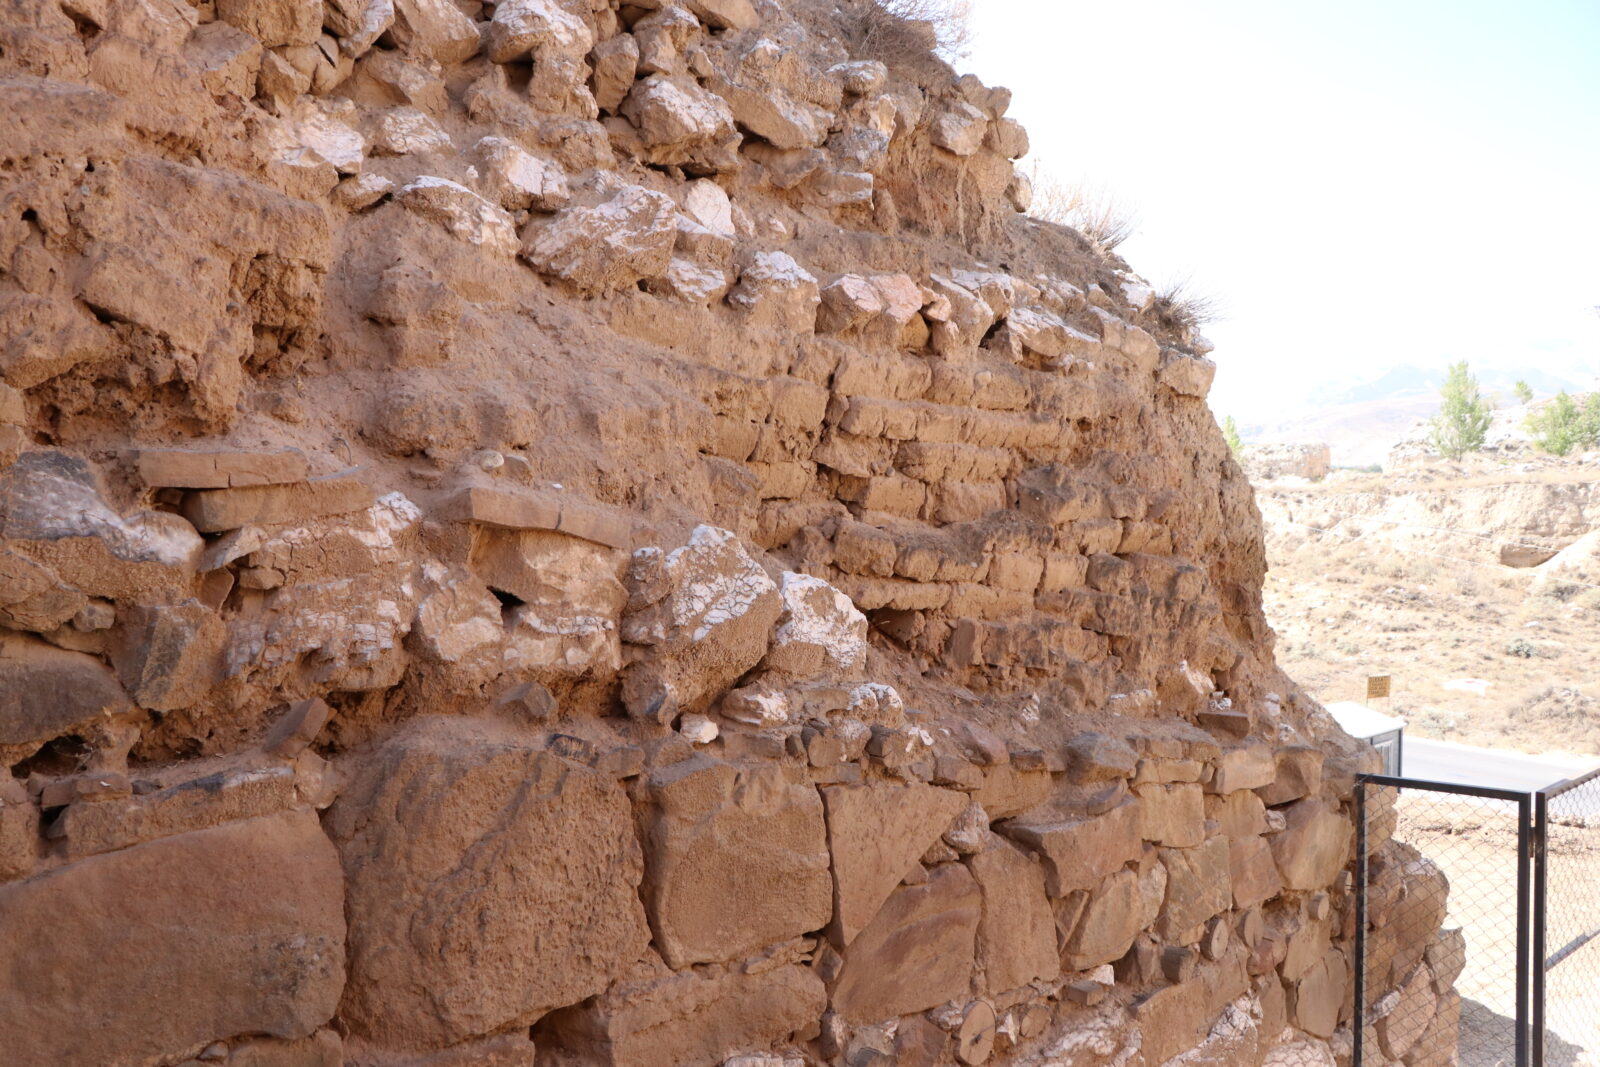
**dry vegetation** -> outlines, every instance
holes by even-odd
[[[1085,183],[1072,184],[1063,181],[1035,159],[1027,172],[1034,193],[1029,215],[1039,220],[1072,227],[1105,252],[1110,252],[1137,231],[1137,215],[1112,193]]]
[[[1162,329],[1180,334],[1197,330],[1221,317],[1221,304],[1214,296],[1194,290],[1192,279],[1185,277],[1170,282],[1157,293],[1147,314],[1153,317]]]
[[[968,55],[971,43],[971,0],[870,0],[861,6],[856,37],[861,54],[881,60],[892,67],[915,66],[926,60],[930,50],[949,63]]]

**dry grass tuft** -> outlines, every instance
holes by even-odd
[[[892,68],[919,64],[932,53],[949,63],[967,56],[971,44],[971,0],[869,0],[861,6],[856,36],[859,54],[882,61]]]
[[[1065,183],[1046,170],[1035,160],[1028,173],[1033,189],[1033,199],[1028,214],[1033,218],[1073,228],[1105,252],[1110,252],[1137,231],[1137,215],[1109,191],[1081,184],[1075,185]]]
[[[1171,332],[1180,333],[1195,331],[1210,323],[1217,321],[1222,312],[1221,304],[1215,297],[1194,291],[1191,279],[1186,277],[1174,280],[1157,293],[1147,313],[1160,325]]]

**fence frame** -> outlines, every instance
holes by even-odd
[[[1543,835],[1544,794],[1376,774],[1361,774],[1356,777],[1354,796],[1356,827],[1356,889],[1354,1013],[1352,1017],[1353,1067],[1364,1067],[1364,1044],[1366,1025],[1366,958],[1369,870],[1366,791],[1367,785],[1512,802],[1517,804],[1518,832],[1517,859],[1517,915],[1515,1067],[1530,1067],[1530,1050],[1534,1056],[1533,1064],[1543,1066],[1543,980],[1544,900],[1543,895],[1544,860]],[[1600,769],[1585,777],[1563,786],[1570,788],[1600,774]],[[1541,964],[1536,977],[1531,964],[1537,947]],[[1534,921],[1535,896],[1538,904],[1538,922]],[[1535,1019],[1542,1028],[1534,1030]],[[1535,823],[1536,805],[1539,822]]]
[[[1548,914],[1548,801],[1590,783],[1600,776],[1600,766],[1576,778],[1566,779],[1540,789],[1533,796],[1535,808],[1535,852],[1533,902],[1534,913],[1537,917],[1532,934],[1532,954],[1537,963],[1531,977],[1531,1029],[1533,1036],[1532,1067],[1543,1067],[1545,1059],[1546,1029],[1545,1015],[1546,977],[1549,968],[1547,938]]]

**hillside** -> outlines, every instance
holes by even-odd
[[[1256,497],[1266,526],[1270,567],[1265,590],[1265,608],[1278,636],[1277,655],[1297,680],[1321,700],[1363,699],[1366,675],[1390,674],[1396,692],[1388,709],[1407,718],[1415,735],[1535,752],[1600,752],[1600,691],[1591,668],[1600,652],[1600,454],[1558,459],[1534,453],[1508,432],[1494,451],[1451,463],[1411,450],[1407,464],[1390,474],[1336,472],[1320,483],[1257,483]]]

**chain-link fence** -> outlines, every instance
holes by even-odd
[[[1528,794],[1371,776],[1356,788],[1359,825],[1356,1004],[1361,1025],[1356,1028],[1356,1067],[1402,1062],[1413,1067],[1524,1067],[1529,1061],[1533,797]]]
[[[1543,1038],[1542,1048],[1536,1049],[1534,1063],[1558,1067],[1600,1067],[1600,771],[1544,789],[1536,798],[1538,825],[1543,827],[1543,857],[1536,876],[1535,906],[1544,921],[1536,925],[1534,945],[1534,1028]]]

